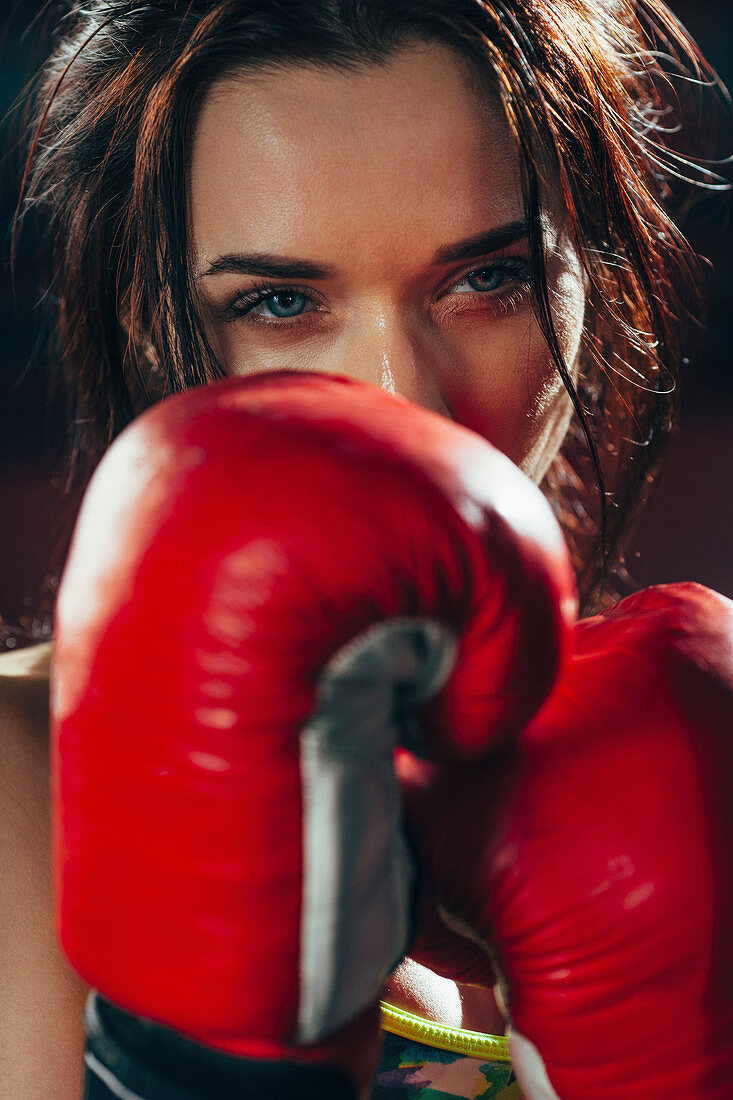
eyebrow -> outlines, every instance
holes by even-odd
[[[433,256],[432,262],[433,266],[470,259],[506,248],[528,237],[528,227],[525,220],[518,220],[492,229],[447,246],[440,247]]]
[[[227,253],[214,260],[197,278],[201,278],[220,273],[234,273],[256,275],[274,278],[315,280],[333,278],[337,271],[332,267],[305,260],[265,253]],[[475,235],[449,245],[441,246],[435,253],[430,264],[438,266],[470,259],[498,251],[526,238],[528,233],[526,220],[518,220]]]

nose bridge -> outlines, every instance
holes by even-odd
[[[412,399],[411,394],[405,390],[414,390],[417,373],[417,351],[414,339],[408,331],[404,312],[379,304],[375,307],[372,325],[373,331],[375,365],[379,370],[378,384],[386,390]]]
[[[380,302],[366,313],[359,328],[357,352],[361,361],[365,379],[390,392],[438,412],[445,413],[446,407],[441,395],[435,351],[405,308],[396,304],[390,305]]]

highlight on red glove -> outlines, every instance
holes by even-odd
[[[514,1037],[509,1046],[526,1100],[618,1100],[722,1100],[733,1096],[733,621],[733,602],[697,584],[654,587],[625,599],[603,615],[577,623],[574,652],[547,703],[526,728],[515,752],[509,747],[495,761],[470,767],[432,766],[404,758],[401,767],[411,829],[423,872],[423,886],[456,935],[461,930],[472,942],[456,939],[457,967],[464,975],[470,954],[482,949],[497,975]],[[450,944],[429,928],[423,942],[418,934],[409,954],[451,977]]]
[[[163,401],[128,427],[101,462],[83,504],[58,600],[52,693],[53,743],[54,876],[58,938],[77,971],[112,1003],[230,1054],[262,1058],[311,1057],[342,1062],[362,1085],[369,1079],[379,1041],[375,1010],[382,983],[405,950],[410,913],[411,857],[404,839],[392,753],[399,741],[445,758],[473,759],[514,736],[547,697],[554,682],[575,612],[574,580],[562,535],[541,492],[485,440],[439,416],[353,379],[282,371],[224,382]]]

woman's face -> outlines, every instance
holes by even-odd
[[[214,87],[202,105],[194,134],[190,175],[190,209],[196,281],[204,327],[227,375],[244,375],[282,368],[345,374],[389,390],[478,431],[539,482],[569,426],[570,404],[532,312],[529,289],[530,261],[523,216],[518,153],[498,106],[479,93],[466,65],[447,48],[420,44],[402,50],[388,61],[353,72],[300,66],[227,77]],[[566,237],[560,203],[545,212],[550,296],[561,348],[571,367],[578,353],[584,310],[583,276],[578,256]]]

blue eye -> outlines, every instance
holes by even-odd
[[[482,267],[466,274],[452,289],[460,293],[466,293],[457,288],[466,283],[471,291],[488,294],[501,289],[508,284],[518,283],[524,285],[529,283],[528,265],[526,261],[520,258],[509,258]]]
[[[318,304],[311,294],[292,286],[271,286],[263,283],[255,286],[249,291],[239,296],[226,310],[225,319],[231,321],[247,316],[254,322],[273,323],[279,321],[286,322],[290,321],[297,322],[301,317],[318,309]]]
[[[507,273],[495,267],[493,268],[485,268],[471,274],[466,277],[466,281],[470,283],[473,289],[479,291],[489,291],[497,289],[504,281]]]
[[[305,295],[293,292],[283,292],[270,295],[262,299],[260,304],[266,307],[274,317],[285,319],[296,316],[302,312],[307,302]]]

